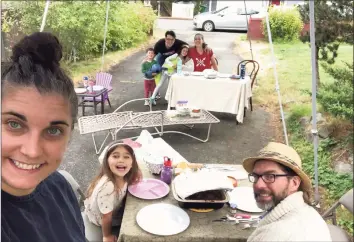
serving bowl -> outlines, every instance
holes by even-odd
[[[160,174],[161,171],[163,167],[163,163],[164,163],[163,157],[159,157],[149,156],[148,157],[144,157],[143,159],[150,173],[155,174]]]

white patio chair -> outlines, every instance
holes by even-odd
[[[150,111],[146,112],[136,112],[130,111],[118,112],[121,108],[132,102],[147,100],[149,98],[143,98],[141,99],[137,99],[131,100],[123,104],[110,114],[106,114],[90,116],[84,116],[79,118],[78,122],[80,134],[91,134],[95,148],[96,154],[100,153],[106,141],[111,134],[112,140],[117,140],[118,133],[123,130],[154,128],[157,132],[150,135],[159,135],[161,136],[166,133],[178,133],[195,139],[202,142],[206,142],[209,140],[211,124],[221,122],[216,117],[206,110],[202,110],[201,117],[199,118],[175,118],[173,119],[169,118],[167,114],[168,110],[153,111],[150,104]],[[191,129],[196,124],[208,124],[207,138],[203,139],[199,138],[183,132],[177,131],[165,131],[163,127],[174,125],[184,125]],[[97,147],[95,137],[95,132],[107,131],[107,133],[99,149]],[[133,139],[139,137],[137,136],[128,138]]]
[[[89,220],[85,212],[81,212],[81,214],[83,218],[85,229],[85,235],[87,242],[93,242],[102,241],[103,236],[101,227],[97,226],[89,221]],[[81,189],[79,184],[78,183],[73,177],[71,174],[64,170],[58,170],[59,173],[65,177],[65,178],[69,183],[76,194],[78,194],[78,199],[80,207],[80,208],[83,207],[83,202],[85,198],[85,196]]]

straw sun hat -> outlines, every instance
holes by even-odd
[[[302,180],[301,185],[304,191],[311,191],[311,181],[307,175],[306,175],[302,169],[302,164],[301,159],[297,152],[291,147],[281,143],[270,142],[266,147],[259,151],[258,155],[254,157],[249,157],[243,161],[243,167],[248,173],[252,173],[254,165],[257,160],[268,160],[276,162],[288,167],[294,171]]]

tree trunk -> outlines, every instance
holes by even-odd
[[[320,47],[316,46],[316,54],[315,58],[316,74],[316,89],[317,91],[320,85],[319,67],[318,61],[319,59],[319,48]]]

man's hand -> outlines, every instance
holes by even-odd
[[[115,236],[112,234],[108,236],[104,236],[103,238],[103,242],[116,242],[117,240],[116,236]]]

